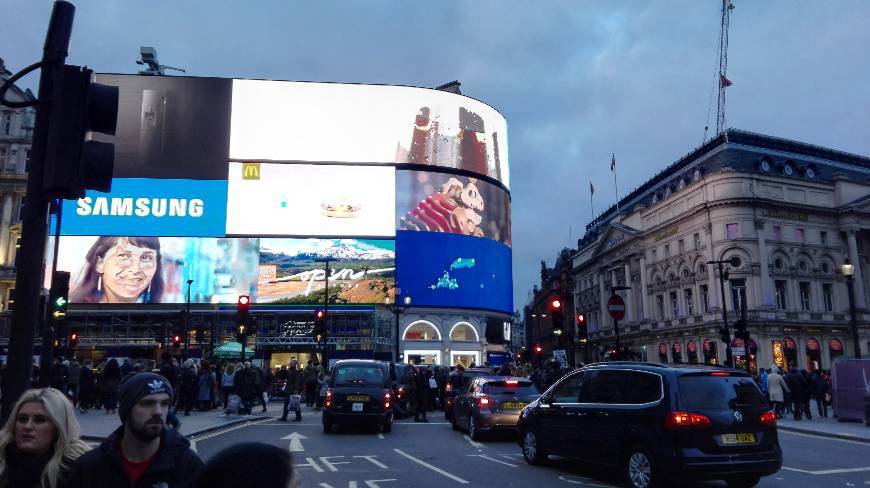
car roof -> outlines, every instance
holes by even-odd
[[[623,369],[628,368],[643,371],[680,375],[698,373],[722,372],[725,371],[737,376],[750,376],[746,371],[717,365],[688,364],[682,363],[674,363],[670,364],[627,361],[612,361],[608,362],[593,363],[582,369],[600,369],[619,368]]]
[[[388,364],[383,361],[374,360],[356,359],[350,359],[346,360],[337,360],[333,367],[344,366],[376,366],[384,368],[388,368]]]

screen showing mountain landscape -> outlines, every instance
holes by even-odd
[[[260,240],[260,260],[257,293],[257,303],[296,304],[323,303],[326,281],[326,260],[329,259],[329,304],[370,304],[383,303],[386,296],[392,296],[395,285],[395,240],[265,238]]]

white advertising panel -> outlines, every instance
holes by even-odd
[[[234,163],[229,163],[227,211],[227,234],[243,236],[348,236],[395,237],[395,168],[384,166],[329,165],[261,163]]]
[[[230,159],[364,163],[413,163],[462,169],[495,178],[509,188],[507,129],[505,118],[491,107],[474,99],[446,92],[413,87],[248,80],[233,80],[230,146]]]

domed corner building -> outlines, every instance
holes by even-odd
[[[498,363],[506,358],[504,332],[513,320],[510,189],[506,120],[488,104],[459,94],[458,83],[437,89],[397,86],[187,77],[164,77],[99,74],[98,82],[119,87],[119,115],[116,136],[99,138],[115,145],[114,179],[110,193],[88,192],[84,199],[64,202],[57,267],[70,275],[68,329],[77,331],[78,341],[71,353],[98,363],[112,357],[150,365],[166,354],[216,360],[251,360],[269,366],[348,358],[392,359],[442,365]]]
[[[629,286],[630,290],[619,292],[627,306],[625,319],[619,323],[622,357],[662,363],[725,363],[726,347],[719,331],[723,324],[723,284],[727,317],[732,338],[736,321],[744,313],[750,337],[748,345],[741,339],[731,339],[737,367],[745,368],[748,355],[751,369],[766,368],[830,369],[835,358],[854,354],[847,280],[840,268],[848,260],[852,265],[857,325],[863,354],[870,349],[867,306],[870,287],[870,158],[794,141],[738,130],[728,130],[669,166],[589,224],[571,259],[577,310],[587,315],[594,359],[614,357],[615,332],[606,304],[613,286]],[[717,265],[710,261],[723,261],[722,276]]]

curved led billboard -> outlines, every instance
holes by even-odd
[[[256,304],[318,304],[326,298],[337,304],[382,304],[400,288],[419,306],[483,309],[511,314],[511,204],[509,191],[506,126],[504,118],[487,104],[455,94],[423,88],[180,77],[97,75],[98,82],[119,86],[120,94],[117,137],[98,136],[116,145],[113,187],[109,193],[88,191],[83,199],[64,202],[57,269],[71,272],[71,303],[185,303],[189,281],[192,303],[234,303],[239,295],[250,295]],[[330,261],[329,277],[325,274],[325,259]]]
[[[335,161],[355,163],[414,163],[460,169],[495,178],[509,188],[509,175],[506,120],[495,109],[474,99],[447,92],[413,87],[248,80],[233,80],[230,158],[237,160]]]
[[[508,313],[512,313],[512,281],[511,248],[492,240],[445,233],[398,231],[396,238],[398,280],[402,295],[410,295],[414,306],[454,307],[486,309]]]

